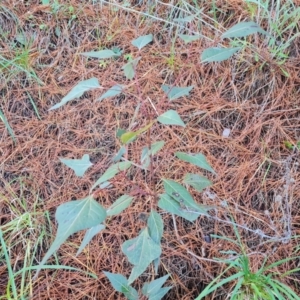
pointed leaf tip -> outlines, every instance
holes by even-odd
[[[66,159],[60,158],[60,161],[66,165],[73,170],[78,177],[82,177],[87,169],[91,166],[93,165],[90,161],[89,155],[88,154],[84,154],[81,159]]]

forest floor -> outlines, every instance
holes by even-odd
[[[193,1],[175,1],[176,6],[160,1],[128,1],[110,5],[96,1],[65,0],[53,1],[33,1],[2,0],[0,6],[0,108],[8,123],[0,122],[0,227],[1,231],[0,270],[0,299],[15,299],[11,287],[13,282],[19,299],[124,299],[122,295],[114,290],[102,271],[124,274],[127,278],[133,268],[121,250],[122,243],[137,236],[145,224],[145,217],[156,204],[150,192],[163,193],[162,177],[180,182],[186,172],[199,172],[197,167],[174,158],[174,152],[203,153],[217,174],[202,172],[214,183],[201,193],[190,191],[198,203],[217,206],[215,216],[222,220],[233,220],[238,226],[242,246],[249,258],[252,272],[256,272],[267,258],[268,264],[299,255],[300,227],[300,37],[295,37],[282,52],[272,52],[262,35],[254,34],[247,38],[251,45],[224,62],[201,63],[200,55],[207,48],[229,43],[220,39],[222,32],[241,21],[255,20],[266,30],[271,29],[266,19],[258,19],[258,8],[249,2],[236,0],[216,1],[197,1],[201,8],[195,19],[178,24],[178,19],[192,15]],[[146,172],[134,167],[124,177],[118,176],[110,189],[100,189],[96,199],[104,207],[108,207],[122,194],[129,193],[135,196],[132,204],[118,216],[106,221],[106,229],[96,235],[76,258],[76,253],[84,235],[83,230],[71,236],[48,261],[47,265],[69,266],[82,270],[42,269],[36,281],[32,279],[36,272],[29,267],[38,265],[54,240],[56,232],[55,211],[59,205],[68,201],[87,197],[90,188],[109,166],[121,145],[117,130],[131,127],[137,130],[147,125],[149,116],[155,117],[169,109],[176,110],[187,127],[154,125],[150,128],[151,142],[162,140],[166,142],[153,161],[153,175],[150,181]],[[174,224],[172,215],[158,209],[165,222],[159,275],[171,274],[165,286],[173,286],[164,299],[195,299],[203,288],[226,269],[226,264],[216,262],[215,258],[228,258],[228,253],[240,253],[239,245],[210,236],[211,234],[237,239],[232,225],[202,215],[193,223],[177,216]],[[48,110],[59,101],[79,82],[93,77],[99,80],[101,89],[91,91],[55,110]],[[77,177],[72,169],[61,163],[60,158],[80,158],[88,153],[93,166],[89,168],[82,178]],[[96,50],[120,48],[124,53],[116,59],[89,59],[80,53]],[[145,133],[128,146],[128,159],[139,165],[142,150],[149,134]],[[169,101],[161,85],[194,86],[190,93],[174,101]],[[128,58],[141,56],[133,80],[125,78],[122,68]],[[279,278],[300,296],[300,271]],[[117,83],[127,87],[126,93],[99,101],[98,96]],[[294,35],[299,34],[299,24],[284,30],[288,25],[283,20],[281,37],[276,42],[278,47]],[[299,266],[299,258],[274,267],[270,272],[281,275]],[[237,282],[232,281],[205,299],[225,299]],[[131,44],[132,40],[147,34],[153,34],[153,41],[140,51]],[[154,278],[154,271],[150,268],[132,284],[138,290],[147,282]],[[190,31],[201,33],[204,37],[187,44],[176,35]],[[13,274],[10,273],[4,248],[6,248]],[[132,125],[131,124],[138,104],[140,108]],[[95,274],[97,279],[90,277],[87,272]],[[231,269],[226,276],[233,274]]]

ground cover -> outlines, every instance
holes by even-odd
[[[141,292],[144,283],[169,274],[165,286],[173,286],[163,299],[194,299],[219,276],[223,279],[236,275],[249,262],[250,272],[257,275],[263,264],[274,266],[264,271],[265,277],[240,276],[247,279],[239,299],[252,299],[253,286],[271,276],[288,286],[299,296],[299,271],[289,273],[299,267],[299,230],[300,170],[299,162],[300,120],[300,72],[299,3],[290,1],[283,2],[227,1],[175,1],[171,3],[156,1],[117,2],[110,5],[104,1],[2,1],[0,11],[0,120],[0,226],[1,231],[0,274],[0,299],[122,299],[123,295],[115,291],[103,271],[122,274],[128,278],[133,267],[121,250],[122,243],[136,237],[145,226],[151,209],[156,208],[163,220],[162,255],[157,277],[153,266],[149,267],[132,285]],[[137,167],[115,176],[109,189],[96,189],[93,194],[98,203],[107,208],[122,194],[128,194],[134,198],[129,207],[118,215],[105,221],[106,228],[96,235],[77,257],[76,253],[85,234],[81,230],[68,238],[47,262],[49,269],[42,269],[35,280],[35,270],[54,241],[57,229],[55,213],[58,206],[71,200],[85,199],[94,183],[111,165],[112,160],[122,145],[119,129],[139,130],[149,126],[149,121],[169,110],[177,111],[185,126],[165,126],[158,122],[141,132],[136,140],[127,145],[127,159],[139,166],[143,148],[150,142],[164,141],[164,146],[152,159],[153,176]],[[201,215],[193,223],[157,207],[158,195],[165,193],[162,178],[168,178],[181,183],[186,173],[197,173],[205,176],[213,183],[200,193],[188,188],[197,203],[217,207],[206,216]],[[241,21],[254,21],[276,40],[259,33],[238,40],[222,38],[224,32]],[[96,77],[101,88],[86,91],[83,95],[54,110],[50,111],[78,82]],[[227,60],[221,62],[201,63],[201,57],[206,49],[213,47],[240,47],[242,42],[242,49]],[[176,152],[203,153],[215,173],[204,170],[175,157]],[[87,153],[93,165],[79,178],[61,159],[81,159]],[[206,299],[227,299],[240,281],[237,277],[207,295]],[[109,49],[123,54],[107,59],[89,58],[81,53]],[[194,87],[179,98],[171,99],[161,86]],[[126,86],[126,90],[118,95],[97,101],[108,89],[118,84]],[[154,35],[152,41],[140,50],[132,44],[133,39],[150,34]],[[141,55],[131,80],[121,67]],[[239,262],[228,270],[228,262]],[[276,263],[291,257],[282,264]]]

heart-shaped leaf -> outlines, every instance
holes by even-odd
[[[202,63],[209,62],[218,62],[223,61],[229,58],[242,48],[238,47],[230,48],[224,48],[212,47],[214,48],[209,48],[204,50],[201,56],[201,61]]]
[[[141,231],[138,237],[127,241],[123,243],[122,248],[123,253],[128,257],[129,262],[133,264],[134,267],[128,280],[129,285],[142,273],[143,273],[150,263],[161,255],[161,249],[160,245],[154,242],[150,236],[147,227]]]
[[[102,183],[107,181],[113,178],[118,173],[127,169],[131,166],[131,162],[119,162],[109,167],[106,171],[95,183],[92,187],[91,190],[95,189],[94,188]]]
[[[201,192],[205,188],[212,185],[212,183],[210,180],[203,176],[201,176],[197,174],[187,173],[184,177],[183,183],[190,185],[198,191]]]
[[[161,124],[168,125],[176,125],[184,127],[186,126],[176,111],[172,110],[168,110],[168,111],[159,116],[157,119]]]
[[[89,242],[91,241],[94,236],[104,229],[105,229],[105,225],[101,224],[99,224],[97,225],[92,227],[86,231],[84,238],[76,254],[76,256],[78,256]]]
[[[261,33],[266,34],[266,30],[265,32],[259,25],[252,21],[248,22],[241,22],[235,25],[228,30],[226,32],[222,34],[222,38],[236,38],[248,36],[248,35],[256,33]]]
[[[81,159],[64,159],[60,158],[60,161],[66,165],[73,170],[78,177],[82,177],[87,169],[91,166],[93,165],[90,161],[89,155],[88,154],[84,154]]]
[[[133,199],[134,198],[128,195],[123,195],[117,199],[107,210],[107,216],[111,216],[119,214],[121,212],[129,206]]]
[[[115,290],[119,292],[123,292],[123,290],[121,289],[128,287],[128,282],[126,278],[121,274],[114,274],[109,272],[103,271],[103,272],[107,278],[108,277],[109,280]]]
[[[168,97],[171,101],[181,97],[184,96],[188,96],[190,92],[193,88],[193,86],[185,87],[179,87],[167,85],[162,85],[162,90],[166,93]]]
[[[37,277],[39,271],[46,262],[50,257],[67,239],[71,235],[81,230],[87,229],[96,226],[104,221],[106,217],[106,211],[99,203],[94,200],[92,196],[88,196],[88,197],[81,200],[77,200],[68,202],[63,204],[58,207],[55,216],[58,223],[58,227],[56,237],[50,248],[45,255],[43,259],[39,265],[35,278]]]
[[[161,288],[158,292],[154,294],[149,296],[148,300],[161,300],[168,292],[172,287],[163,287],[165,288]]]
[[[151,42],[152,42],[153,38],[153,35],[152,34],[148,34],[150,35],[141,36],[136,39],[132,41],[132,45],[133,45],[139,49],[140,50],[146,45]]]
[[[115,57],[119,57],[121,54],[122,53],[117,53],[111,50],[102,50],[100,51],[96,51],[86,52],[80,53],[83,55],[87,57],[89,57],[101,59],[106,59]]]
[[[123,89],[123,86],[121,85],[115,85],[112,87],[107,91],[98,99],[96,100],[98,101],[102,101],[102,100],[107,98],[116,96],[122,93]]]
[[[153,282],[147,283],[145,283],[142,289],[143,296],[144,295],[148,297],[152,295],[155,295],[161,288],[167,279],[168,279],[169,275],[166,275],[162,277],[152,281]]]
[[[90,79],[79,82],[76,86],[74,86],[68,94],[64,97],[62,99],[60,102],[53,106],[48,110],[51,110],[56,109],[62,106],[68,102],[77,98],[81,97],[84,93],[93,89],[99,88],[100,86],[97,78],[90,78]]]
[[[190,35],[182,34],[178,34],[178,35],[185,43],[186,44],[187,44],[194,41],[198,40],[202,37],[199,35]]]
[[[176,182],[172,180],[167,179],[163,179],[164,185],[164,186],[166,193],[180,204],[181,208],[187,211],[194,211],[198,213],[198,215],[200,214],[207,215],[207,211],[208,211],[215,208],[216,207],[204,205],[196,203],[190,193],[183,186]]]
[[[200,153],[194,154],[189,154],[182,152],[176,152],[175,155],[180,159],[184,161],[188,162],[201,168],[209,171],[215,174],[215,172],[212,167],[211,167],[207,161],[205,156],[204,155]]]
[[[142,57],[139,57],[135,59],[130,61],[121,68],[124,70],[124,73],[127,79],[132,80],[134,78],[135,74],[135,69],[138,63],[141,58]]]
[[[197,211],[188,211],[184,208],[182,208],[180,204],[167,194],[162,194],[158,203],[158,206],[162,209],[172,214],[178,215],[178,216],[182,217],[191,222],[195,221],[200,215]]]

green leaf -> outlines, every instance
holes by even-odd
[[[141,58],[142,57],[139,57],[135,59],[130,61],[122,67],[122,68],[127,79],[132,80],[134,78],[135,74],[135,69],[138,63]]]
[[[85,172],[89,167],[93,165],[90,161],[90,159],[88,154],[84,154],[81,159],[64,159],[60,158],[60,161],[66,165],[70,168],[75,171],[76,176],[81,177],[83,176]]]
[[[186,184],[190,185],[198,191],[200,192],[207,187],[212,185],[212,183],[210,180],[203,176],[201,176],[197,174],[187,173],[184,177],[183,182]]]
[[[16,142],[16,139],[14,133],[7,120],[4,114],[0,108],[0,118],[4,124],[7,130],[11,136],[14,142]]]
[[[172,214],[178,215],[178,216],[182,217],[191,222],[195,221],[200,215],[198,212],[188,212],[181,207],[181,205],[167,194],[162,194],[161,196],[160,194],[160,199],[158,203],[158,206],[162,209]]]
[[[99,98],[98,97],[97,101],[102,101],[102,100],[107,98],[116,96],[122,93],[123,89],[123,86],[121,85],[115,85],[112,87],[107,91]]]
[[[123,195],[117,199],[107,210],[107,216],[111,216],[119,214],[121,212],[128,207],[131,203],[133,199],[134,198],[128,195]]]
[[[58,227],[56,237],[50,248],[45,255],[39,266],[38,272],[50,257],[67,239],[71,235],[81,230],[87,229],[95,226],[101,223],[105,220],[106,216],[106,211],[99,203],[94,200],[92,196],[87,196],[89,197],[79,200],[71,201],[63,204],[58,207],[55,216],[58,223]]]
[[[150,296],[148,300],[161,300],[167,293],[172,287],[163,287],[165,288],[161,288],[156,294]]]
[[[109,272],[103,271],[103,272],[105,275],[109,280],[115,290],[119,292],[123,293],[123,288],[128,288],[128,283],[127,278],[120,274],[114,274]]]
[[[131,142],[140,134],[150,129],[153,124],[153,122],[150,123],[142,128],[134,132],[127,132],[123,134],[122,135],[120,139],[123,144],[127,144]]]
[[[128,300],[139,300],[139,296],[138,293],[133,287],[129,286],[127,287],[122,288],[122,291],[125,296]]]
[[[241,47],[227,48],[223,48],[213,47],[204,50],[201,56],[201,61],[202,63],[209,62],[220,62],[225,60],[229,58],[235,54],[235,53],[241,49]]]
[[[148,34],[150,35],[141,36],[138,38],[132,41],[132,45],[133,45],[139,49],[140,50],[146,45],[151,42],[153,41],[153,36],[152,34]]]
[[[200,214],[207,215],[208,210],[215,208],[215,207],[203,205],[196,203],[191,195],[183,186],[176,182],[172,180],[167,179],[163,179],[164,185],[164,186],[166,193],[180,204],[181,208],[187,211],[192,211],[196,212],[199,217]]]
[[[121,128],[118,128],[116,133],[116,137],[119,138],[125,133],[126,133],[126,130]]]
[[[100,86],[97,78],[90,78],[90,79],[79,82],[76,86],[74,86],[71,90],[66,96],[62,98],[61,102],[60,102],[53,106],[48,110],[51,110],[56,109],[62,106],[68,102],[77,98],[81,97],[84,93],[93,89],[99,88]]]
[[[166,93],[168,97],[171,101],[181,97],[184,96],[188,96],[190,92],[193,88],[193,86],[185,87],[179,87],[167,85],[162,85],[162,90]]]
[[[128,283],[131,284],[138,276],[144,272],[150,263],[161,255],[161,249],[160,245],[154,242],[150,236],[147,227],[141,231],[138,237],[127,241],[123,243],[122,248],[123,253],[127,256],[130,263],[133,263],[134,267],[128,280]]]
[[[148,229],[149,233],[150,236],[155,243],[160,244],[161,239],[163,234],[163,221],[161,217],[157,212],[152,210],[148,219],[147,224]]]
[[[178,35],[185,43],[186,44],[187,44],[194,41],[198,40],[202,37],[199,35],[190,35],[182,34],[178,34]]]
[[[168,279],[169,275],[166,275],[162,277],[152,281],[153,282],[147,283],[145,283],[142,289],[143,296],[144,295],[148,297],[152,295],[155,295],[161,288],[167,279]]]
[[[112,160],[114,162],[119,161],[126,152],[126,147],[124,146],[122,146],[119,150],[117,154],[116,154]]]
[[[111,179],[118,173],[127,169],[131,166],[131,162],[119,162],[109,167],[106,171],[95,183],[92,187],[91,190],[95,189],[94,188],[102,183]]]
[[[150,163],[150,155],[152,156],[156,154],[159,150],[161,150],[164,145],[164,141],[159,141],[152,144],[151,147],[150,152],[149,149],[147,146],[142,149],[141,159],[141,163],[144,168],[147,169]]]
[[[176,111],[172,110],[168,110],[168,111],[159,116],[157,119],[161,124],[168,125],[176,125],[185,127],[186,126]]]
[[[115,57],[119,57],[121,54],[122,53],[117,53],[111,50],[102,50],[100,51],[96,51],[86,52],[80,53],[83,55],[87,57],[89,57],[101,59],[106,59]]]
[[[222,38],[234,38],[245,37],[251,34],[257,33],[261,33],[266,34],[266,33],[259,25],[252,21],[250,22],[241,22],[233,26],[228,30],[226,32],[222,34]]]
[[[105,225],[101,224],[97,224],[99,225],[94,226],[86,231],[84,238],[76,254],[76,256],[78,256],[89,242],[91,241],[94,236],[104,229],[105,229]]]
[[[208,163],[205,156],[204,155],[200,153],[196,154],[189,154],[182,152],[176,152],[175,155],[180,159],[184,161],[188,162],[201,168],[209,171],[215,174],[215,172],[212,168]]]

